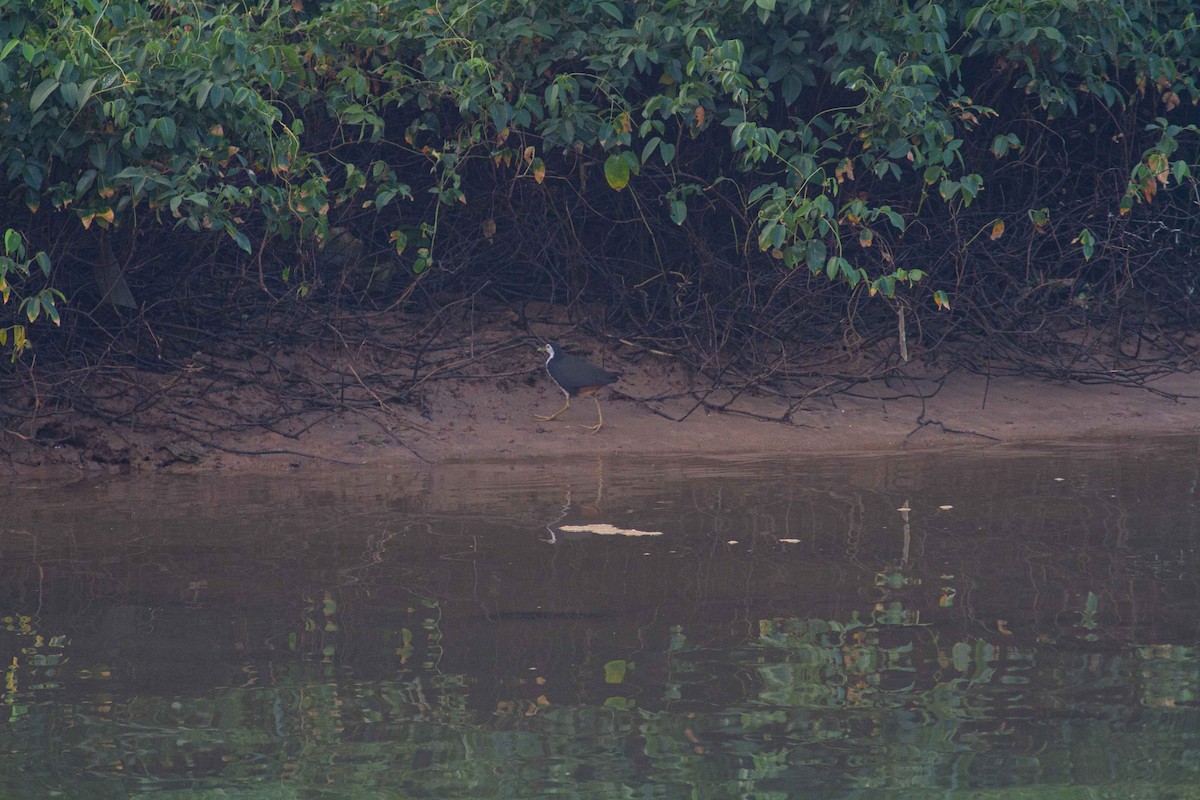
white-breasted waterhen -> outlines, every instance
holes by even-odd
[[[564,406],[552,415],[546,416],[535,415],[538,420],[549,421],[553,420],[569,409],[571,397],[591,395],[597,408],[598,422],[593,426],[587,426],[595,435],[603,425],[603,419],[598,400],[595,394],[598,390],[617,381],[620,373],[605,370],[578,357],[566,354],[559,344],[551,342],[539,347],[539,351],[548,354],[546,369],[550,376],[566,395]]]

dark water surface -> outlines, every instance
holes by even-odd
[[[1144,444],[779,461],[582,458],[568,462],[450,465],[423,473],[307,469],[288,476],[135,478],[56,487],[9,486],[0,515],[0,662],[6,671],[0,745],[0,797],[118,797],[151,792],[180,797],[401,798],[1200,798],[1200,442],[1171,439]],[[658,536],[567,532],[563,527],[599,525]]]

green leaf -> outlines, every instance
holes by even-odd
[[[624,682],[628,666],[626,660],[614,660],[604,664],[605,682],[609,684],[620,684]]]
[[[41,304],[47,315],[53,323],[57,326],[61,323],[60,315],[55,305],[54,297],[51,289],[45,289],[39,295]]]
[[[674,144],[663,142],[660,147],[659,151],[665,165],[669,165],[673,159],[676,151],[676,147]]]
[[[26,185],[32,189],[37,190],[41,189],[43,181],[43,173],[41,168],[35,161],[26,161],[22,170],[22,176]]]
[[[638,175],[640,172],[641,163],[635,153],[631,151],[626,151],[621,153],[621,156],[625,161],[633,175]]]
[[[49,277],[51,269],[51,261],[48,255],[43,251],[39,251],[35,256],[35,260],[41,269],[45,277]]]
[[[614,190],[621,191],[628,185],[630,177],[630,169],[628,164],[621,154],[614,154],[609,156],[604,165],[605,176],[608,183]]]
[[[21,246],[21,235],[15,230],[10,228],[6,230],[4,238],[5,251],[7,255],[12,255],[16,254]]]
[[[82,105],[80,101],[81,93],[78,85],[70,82],[59,84],[59,91],[66,105],[71,108],[78,108]]]
[[[781,90],[782,98],[785,104],[789,106],[793,104],[798,98],[803,88],[803,83],[800,77],[793,72],[790,72],[784,76],[782,83]]]
[[[82,108],[91,97],[98,80],[97,78],[90,78],[81,85],[78,101],[78,108]]]
[[[236,230],[231,234],[239,248],[248,254],[252,253],[252,247],[249,239],[241,230]]]
[[[825,266],[827,277],[831,280],[836,277],[843,261],[840,257],[835,256],[828,258]]]
[[[0,51],[0,61],[4,60],[21,41],[17,39],[11,39]]]
[[[962,176],[960,183],[964,194],[964,199],[968,205],[970,200],[976,197],[983,186],[983,180],[980,175],[973,173]]]
[[[47,98],[61,83],[57,80],[52,78],[48,78],[44,80],[35,88],[30,97],[30,112],[35,111],[44,103]]]
[[[620,23],[624,22],[623,16],[619,8],[613,2],[599,2],[598,6]]]
[[[827,248],[824,242],[820,240],[813,240],[808,242],[807,247],[807,259],[810,272],[815,275],[824,267],[827,256]]]
[[[687,214],[687,205],[681,200],[671,200],[669,214],[672,221],[677,225],[682,225],[686,218]]]
[[[641,156],[642,163],[646,163],[655,150],[661,143],[661,139],[658,137],[652,137],[647,142],[643,149]]]
[[[776,184],[771,183],[760,185],[754,188],[750,193],[747,200],[747,205],[753,205],[763,198],[767,194],[776,188]]]
[[[507,128],[513,116],[513,107],[506,102],[493,102],[489,109],[489,114],[493,125],[496,131],[501,131]]]
[[[83,197],[83,193],[89,190],[96,180],[96,169],[85,169],[83,173],[76,182],[76,197]],[[121,175],[133,167],[127,167],[113,177],[118,179],[127,178],[132,178],[132,175]]]
[[[173,119],[167,117],[163,117],[156,120],[159,133],[164,145],[168,147],[173,147],[177,131],[177,126]]]
[[[197,109],[203,108],[213,87],[213,82],[207,79],[200,82],[197,86],[195,102]]]
[[[1077,243],[1081,245],[1085,260],[1090,260],[1094,253],[1095,245],[1095,237],[1089,229],[1084,228],[1075,239],[1073,243]]]

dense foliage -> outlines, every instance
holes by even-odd
[[[264,302],[369,303],[414,299],[415,286],[460,296],[483,290],[505,301],[582,298],[604,302],[610,324],[657,341],[673,340],[710,359],[726,351],[762,359],[794,343],[897,334],[934,341],[1037,329],[1048,311],[1079,321],[1124,318],[1192,320],[1195,240],[1200,229],[1195,178],[1200,34],[1192,1],[1132,4],[1115,0],[997,0],[985,3],[777,0],[560,0],[245,2],[0,0],[0,203],[9,233],[0,267],[6,341],[17,353],[26,346],[25,321],[72,319],[111,306],[175,320],[211,320],[214,310],[254,315]],[[97,311],[87,321],[100,329],[128,324]]]

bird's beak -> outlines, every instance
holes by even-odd
[[[543,344],[537,347],[537,352],[544,353],[548,353],[549,351],[548,345]]]

